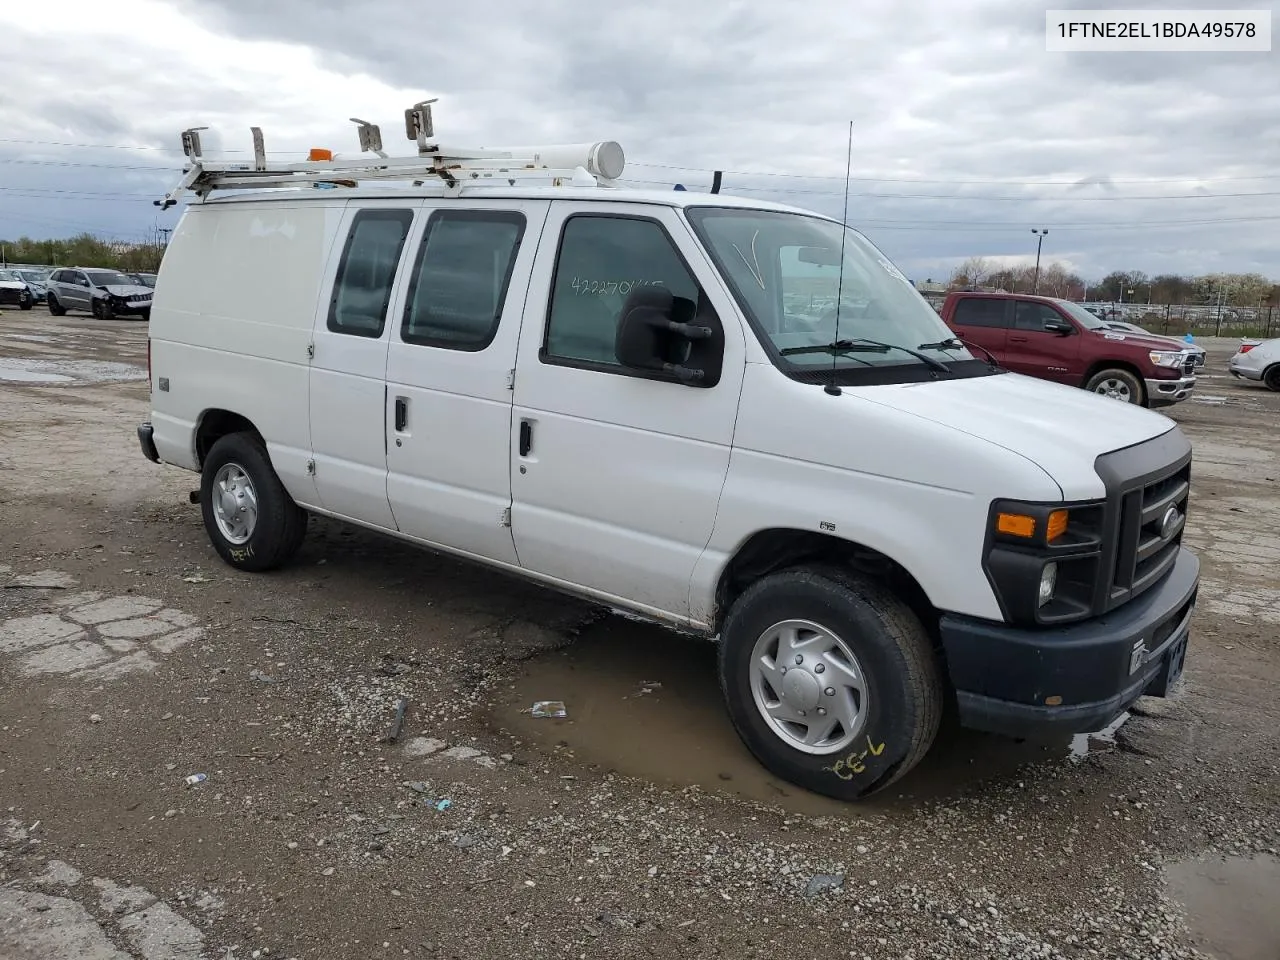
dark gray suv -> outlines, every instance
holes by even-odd
[[[61,268],[53,271],[47,282],[47,304],[51,314],[62,317],[68,310],[86,310],[99,319],[111,319],[118,316],[136,316],[149,321],[153,290],[134,281],[119,271],[103,268]]]

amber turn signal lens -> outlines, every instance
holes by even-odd
[[[331,161],[333,157],[332,151],[325,148],[311,148],[309,155],[309,161]]]
[[[1065,510],[1056,510],[1049,515],[1047,525],[1047,541],[1052,542],[1064,534],[1066,531],[1068,523],[1068,512]]]
[[[1006,513],[999,513],[997,519],[997,532],[1004,534],[1027,538],[1033,537],[1035,533],[1035,519],[1029,516]]]

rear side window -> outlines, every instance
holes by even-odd
[[[962,326],[985,327],[1006,327],[1006,301],[997,299],[965,297],[958,301],[952,318],[954,324]]]
[[[435,211],[429,221],[417,256],[402,323],[401,336],[406,343],[478,352],[491,343],[497,331],[510,279],[525,227],[524,215],[505,211]]]
[[[1017,301],[1015,309],[1015,316],[1014,327],[1019,330],[1044,332],[1044,323],[1049,322],[1063,322],[1063,318],[1051,307],[1045,304],[1028,301]]]
[[[606,215],[576,215],[566,221],[561,239],[543,351],[543,362],[583,362],[622,369],[616,358],[615,341],[620,312],[629,293],[637,287],[652,286],[668,288],[674,296],[698,305],[702,291],[662,226],[654,220]]]
[[[378,210],[359,211],[353,220],[338,267],[331,298],[327,324],[328,330],[346,334],[376,338],[381,335],[401,253],[413,215],[411,210]]]

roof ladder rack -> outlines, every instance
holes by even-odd
[[[188,160],[179,183],[154,205],[167,210],[189,190],[203,200],[215,191],[291,187],[354,187],[362,182],[409,181],[416,185],[439,179],[445,186],[446,195],[458,194],[464,186],[514,186],[518,183],[557,186],[612,187],[626,164],[622,147],[615,140],[581,144],[492,148],[449,148],[431,141],[434,134],[431,106],[433,99],[416,104],[405,111],[405,135],[419,146],[417,156],[390,157],[383,151],[380,127],[356,117],[360,150],[377,156],[348,159],[317,159],[280,163],[268,162],[261,128],[251,127],[255,157],[252,164],[205,160],[199,133],[207,127],[193,127],[181,133],[183,151]]]

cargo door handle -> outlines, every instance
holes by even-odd
[[[532,423],[527,420],[521,420],[520,424],[519,441],[519,454],[523,457],[527,457],[531,451],[532,439]]]
[[[407,413],[408,401],[406,397],[398,396],[395,400],[395,428],[397,432],[402,432],[406,429],[407,423]]]
[[[1009,339],[1010,342],[1023,343],[1028,342],[1028,338],[1024,336],[1010,336]]]

